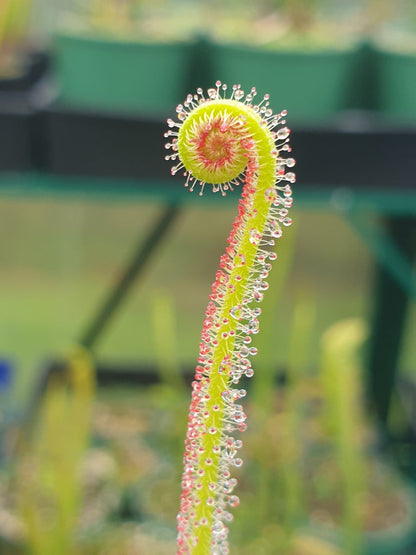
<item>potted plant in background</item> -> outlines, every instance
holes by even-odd
[[[161,111],[172,107],[182,99],[187,85],[191,51],[190,44],[184,34],[177,36],[173,25],[162,26],[163,10],[170,7],[141,0],[92,0],[63,15],[53,43],[53,57],[60,100],[66,105],[81,108],[92,108],[100,110],[119,112]]]
[[[212,46],[212,62],[214,74],[220,78],[230,82],[241,82],[242,86],[248,87],[254,82],[260,90],[268,90],[289,112],[293,121],[322,121],[351,106],[352,90],[357,84],[354,80],[357,49],[357,41],[349,26],[335,17],[331,12],[339,7],[329,0],[272,0],[263,3],[255,13],[251,12],[239,33],[217,35]]]

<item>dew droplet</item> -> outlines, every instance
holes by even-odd
[[[259,291],[256,290],[253,294],[253,297],[255,301],[260,302],[263,300],[264,296],[264,294]]]
[[[233,404],[235,399],[229,390],[224,390],[221,392],[221,396],[225,403],[229,404]]]
[[[249,239],[250,243],[254,245],[258,245],[260,243],[261,239],[261,235],[259,231],[255,228],[252,228],[249,233]]]
[[[286,127],[283,127],[277,131],[277,138],[282,140],[286,139],[289,135],[290,134],[290,130]]]
[[[249,356],[250,352],[249,348],[245,346],[244,346],[240,349],[239,353],[241,357],[245,358]]]
[[[273,187],[269,187],[265,192],[265,197],[268,202],[273,203],[276,199],[278,196],[276,189]]]
[[[212,526],[212,532],[215,536],[216,535],[222,534],[225,530],[225,525],[220,521],[218,520],[214,522]]]
[[[234,258],[234,263],[235,267],[240,267],[245,265],[246,261],[245,255],[241,253],[237,253]]]
[[[228,501],[229,505],[235,508],[236,507],[240,504],[240,500],[238,496],[236,495],[231,495]]]
[[[228,481],[225,481],[222,487],[223,492],[227,494],[232,492],[236,484],[230,480],[226,480]]]
[[[235,91],[234,98],[237,100],[241,100],[244,96],[244,91],[242,89],[238,89]]]
[[[243,422],[246,420],[246,416],[244,412],[242,411],[235,411],[233,415],[233,420],[237,423]]]
[[[280,238],[282,235],[282,231],[279,224],[277,220],[273,219],[271,219],[269,223],[269,227],[270,235],[275,238]]]
[[[237,305],[233,307],[232,307],[229,312],[232,317],[237,320],[241,320],[243,312],[242,310],[242,306],[241,305]]]
[[[232,369],[230,355],[226,355],[222,360],[219,366],[218,373],[221,374],[228,375],[230,374]]]

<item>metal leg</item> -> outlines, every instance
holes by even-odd
[[[100,335],[129,291],[134,282],[147,263],[159,244],[165,236],[170,227],[179,213],[180,209],[177,205],[168,205],[164,209],[155,223],[153,228],[144,241],[139,244],[130,263],[126,268],[118,283],[111,292],[98,312],[80,339],[80,344],[88,350],[92,350],[98,340]]]
[[[377,275],[376,296],[377,301],[373,318],[372,334],[370,346],[368,372],[368,382],[370,398],[373,402],[376,413],[384,425],[387,423],[389,409],[393,388],[396,382],[397,366],[406,318],[409,296],[415,291],[416,283],[410,270],[409,281],[413,290],[409,291],[393,277],[392,273],[379,264]],[[403,256],[408,259],[410,268],[410,262],[416,253],[416,220],[408,219],[387,219],[386,225],[389,235],[400,250]]]
[[[357,215],[350,215],[349,220],[353,226],[375,255],[377,259],[375,293],[376,301],[373,318],[368,361],[368,391],[369,399],[378,417],[383,425],[387,424],[390,403],[393,389],[396,382],[397,366],[405,323],[409,298],[416,299],[416,280],[412,268],[412,261],[416,254],[416,218],[385,218],[384,232],[374,228]]]
[[[133,258],[115,287],[111,292],[78,343],[91,352],[100,335],[129,291],[135,281],[170,228],[180,211],[178,205],[169,205],[164,208],[155,222],[153,228],[144,241],[140,240],[140,244],[135,250]],[[35,419],[35,415],[43,395],[50,380],[51,376],[55,376],[65,384],[67,377],[65,373],[69,361],[63,361],[52,364],[44,371],[29,403],[23,423],[17,435],[15,444],[12,448],[10,455],[16,455],[22,447]]]

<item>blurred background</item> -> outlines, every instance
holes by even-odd
[[[0,11],[0,385],[0,553],[162,554],[175,552],[175,518],[178,505],[182,452],[190,393],[189,383],[198,353],[199,335],[210,289],[236,210],[238,196],[190,198],[179,180],[171,180],[163,146],[163,123],[190,91],[211,86],[219,79],[270,94],[273,110],[287,109],[298,166],[298,193],[294,186],[293,226],[285,230],[264,303],[255,376],[248,388],[249,431],[244,435],[243,466],[239,474],[241,505],[230,528],[231,554],[409,554],[416,552],[415,446],[416,326],[414,261],[416,208],[413,171],[416,140],[416,4],[411,0],[369,0],[345,2],[337,0],[192,1],[188,0],[2,0]],[[342,141],[358,136],[359,149],[348,151]],[[365,161],[380,169],[372,174]]]

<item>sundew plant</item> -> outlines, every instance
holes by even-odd
[[[232,473],[233,467],[240,467],[243,461],[237,453],[243,445],[237,434],[246,430],[246,416],[240,401],[247,393],[239,385],[240,378],[254,375],[250,360],[258,351],[251,345],[252,335],[259,332],[260,303],[268,286],[267,277],[277,256],[274,251],[275,241],[282,236],[282,227],[290,225],[288,210],[292,204],[291,184],[295,181],[295,174],[287,169],[295,165],[294,159],[281,154],[290,152],[289,139],[290,130],[285,126],[285,111],[275,115],[270,107],[267,93],[257,104],[255,87],[246,95],[239,85],[234,85],[228,97],[226,85],[218,81],[206,94],[200,89],[176,108],[178,121],[168,120],[169,129],[165,134],[171,141],[165,146],[173,151],[165,159],[176,161],[171,174],[182,171],[186,179],[185,186],[192,190],[197,187],[201,196],[206,184],[212,184],[213,191],[223,194],[239,185],[243,185],[237,216],[233,224],[225,254],[221,257],[203,324],[191,401],[185,447],[181,500],[177,523],[178,529],[177,554],[228,554],[228,527],[233,518],[231,509],[238,506],[240,498],[233,492],[238,482]]]

